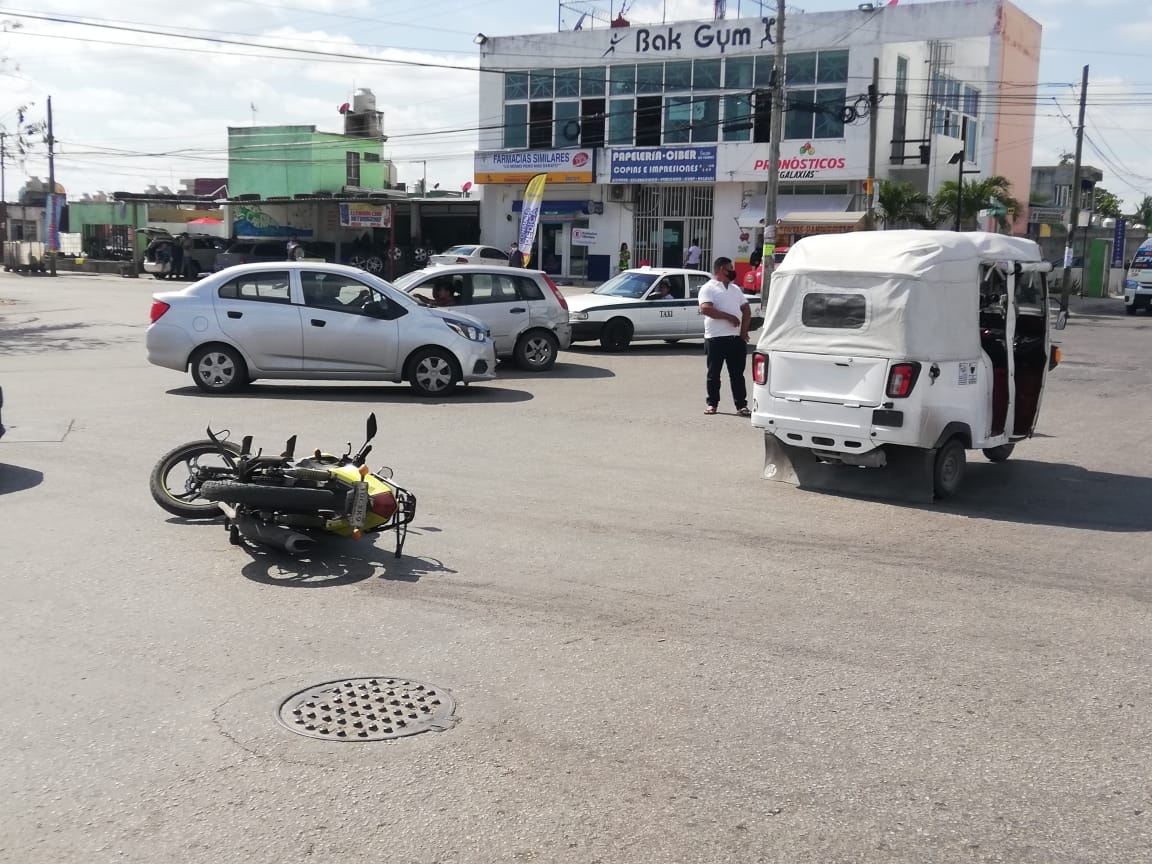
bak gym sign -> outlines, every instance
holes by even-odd
[[[634,35],[634,53],[643,55],[676,53],[682,51],[686,44],[703,50],[716,49],[723,55],[728,47],[761,48],[774,44],[775,18],[762,18],[761,22],[762,34],[758,28],[755,34],[752,27],[722,27],[712,23],[702,23],[690,29],[671,26],[663,28],[629,28]],[[618,31],[613,33],[610,44],[601,57],[606,58],[616,54],[617,48],[628,39],[628,33]]]

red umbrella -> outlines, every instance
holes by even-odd
[[[224,220],[210,217],[201,217],[185,223],[191,225],[209,225],[222,224]]]

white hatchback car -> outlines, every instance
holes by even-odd
[[[494,247],[475,244],[453,246],[442,253],[433,255],[428,259],[431,264],[468,264],[492,266],[509,266],[509,253]]]
[[[208,393],[231,392],[258,378],[407,381],[421,395],[440,395],[458,384],[495,378],[496,351],[488,328],[468,315],[428,307],[372,275],[348,266],[299,262],[279,262],[238,266],[216,273],[182,290],[155,294],[146,342],[150,363],[183,372],[189,369],[197,386]]]
[[[552,367],[559,351],[570,347],[571,331],[567,301],[553,281],[541,271],[469,265],[434,266],[400,276],[393,285],[408,294],[435,303],[437,287],[448,306],[471,315],[485,325],[492,333],[498,357],[511,358],[525,371],[544,371]]]
[[[639,268],[624,271],[587,294],[568,297],[573,342],[598,340],[604,350],[621,351],[633,341],[658,339],[673,342],[683,339],[701,339],[704,335],[704,316],[699,312],[698,297],[700,289],[712,277],[703,271],[678,268]],[[762,325],[760,298],[747,295],[752,311],[752,330]]]

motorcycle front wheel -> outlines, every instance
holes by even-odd
[[[217,504],[201,497],[201,484],[210,479],[228,479],[231,475],[228,464],[215,443],[208,440],[187,443],[175,448],[161,458],[150,474],[150,492],[155,502],[169,513],[185,519],[214,519],[224,514]],[[240,447],[230,442],[222,442],[223,448],[233,455],[239,455]]]

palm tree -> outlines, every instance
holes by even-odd
[[[979,211],[995,207],[1020,212],[1020,203],[1011,196],[1011,183],[1004,177],[997,175],[964,183],[960,188],[961,229],[971,229],[977,227]],[[957,182],[947,181],[941,185],[934,199],[934,207],[943,224],[954,223],[957,209]],[[1006,215],[998,215],[996,219],[998,230],[1010,231],[1011,223]]]
[[[1138,224],[1146,227],[1152,224],[1152,195],[1145,195],[1137,207],[1132,217]]]
[[[877,196],[877,215],[886,228],[914,226],[921,227],[928,227],[927,211],[931,203],[931,197],[917,190],[911,183],[882,180],[879,185]]]

